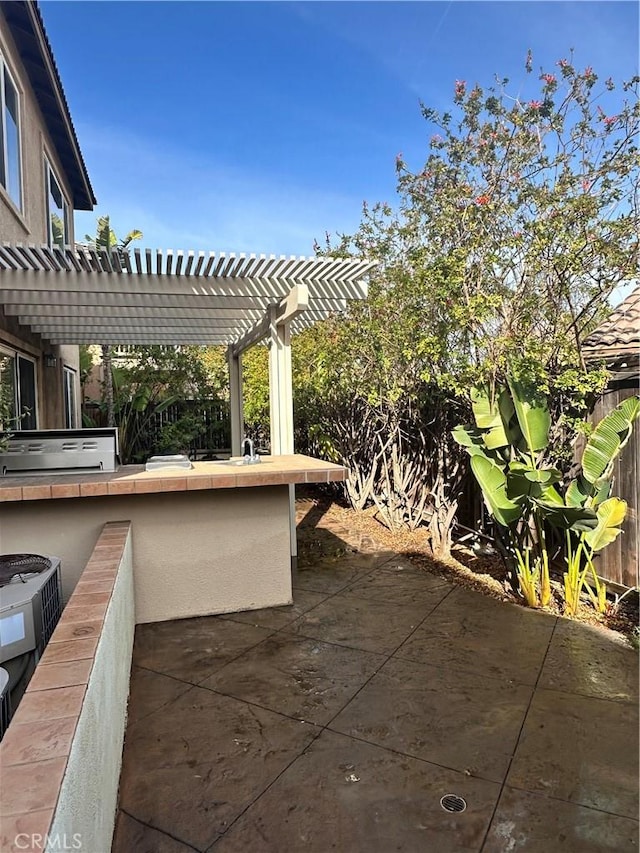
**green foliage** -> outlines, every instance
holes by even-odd
[[[158,449],[150,427],[155,417],[170,406],[183,399],[216,397],[216,389],[200,359],[201,347],[178,347],[146,346],[133,348],[130,359],[113,368],[115,420],[119,430],[121,456],[124,463],[142,461]],[[187,421],[165,434],[164,440],[176,442],[182,435],[182,443],[187,433],[193,431],[193,423]],[[106,404],[100,400],[100,408],[105,414]]]
[[[173,423],[165,424],[162,428],[154,452],[161,454],[188,454],[195,440],[205,432],[205,425],[202,419],[199,419],[192,415],[185,415]]]
[[[447,512],[456,503],[465,471],[464,456],[483,452],[498,465],[503,447],[525,455],[531,474],[519,474],[521,484],[549,457],[561,473],[571,467],[571,440],[607,379],[606,370],[586,367],[581,352],[582,339],[606,316],[611,290],[636,274],[638,257],[637,208],[638,78],[621,87],[609,80],[602,86],[592,69],[578,70],[569,58],[551,72],[530,73],[526,100],[499,78],[490,88],[456,83],[451,109],[443,113],[423,106],[428,129],[434,131],[423,166],[412,168],[398,156],[398,204],[365,204],[359,230],[316,249],[331,256],[357,256],[379,261],[369,281],[369,298],[297,337],[293,348],[295,409],[298,446],[343,461],[354,473],[347,489],[355,507],[371,501],[406,501]],[[387,496],[392,447],[401,448],[406,466],[422,455],[425,463],[415,468],[415,489]],[[459,444],[450,435],[457,422],[470,418],[469,403],[494,425],[481,439],[471,430]],[[548,408],[531,399],[531,410],[505,411],[514,401],[505,386],[507,378],[548,398]],[[529,485],[526,499],[565,504],[555,483]],[[469,388],[484,388],[484,398],[469,400]],[[511,471],[511,490],[519,472]]]
[[[565,610],[570,616],[576,613],[581,592],[584,588],[598,609],[604,610],[606,588],[598,577],[593,564],[593,555],[615,540],[620,534],[627,507],[626,502],[610,495],[610,481],[614,462],[631,433],[634,421],[640,416],[640,397],[628,398],[597,425],[584,450],[581,475],[569,482],[563,498],[558,489],[562,479],[561,471],[542,460],[549,446],[550,419],[545,397],[534,387],[509,379],[508,386],[511,405],[505,399],[506,389],[499,390],[493,404],[485,392],[474,389],[472,395],[475,426],[457,426],[452,437],[468,452],[471,467],[491,513],[504,532],[505,547],[511,559],[521,595],[530,606],[549,603],[550,592],[545,524],[566,532]],[[494,440],[497,434],[510,437],[507,443]],[[512,412],[516,413],[519,434],[515,431]],[[502,430],[496,421],[497,413],[502,420]]]
[[[613,462],[627,442],[631,434],[633,423],[640,413],[640,397],[630,397],[621,404],[608,416],[601,421],[590,436],[584,451],[582,463],[584,478],[593,486],[597,485],[601,480],[607,480],[611,476]]]

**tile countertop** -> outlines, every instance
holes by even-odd
[[[322,483],[347,480],[348,470],[341,466],[303,455],[263,456],[261,463],[252,465],[233,465],[228,462],[192,462],[192,469],[169,469],[145,472],[144,466],[123,466],[113,473],[74,474],[0,478],[0,502],[53,499],[199,490],[221,489],[307,483]]]

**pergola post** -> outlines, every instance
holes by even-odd
[[[231,345],[227,350],[227,357],[229,376],[230,412],[231,424],[231,456],[239,456],[242,450],[241,446],[244,430],[243,407],[242,366],[242,353],[235,354]]]
[[[293,406],[290,329],[290,321],[277,323],[277,307],[272,305],[269,310],[269,361],[271,453],[275,455],[294,454]],[[293,567],[297,560],[297,543],[295,513],[295,485],[289,485],[290,521],[290,550]]]
[[[290,329],[290,322],[277,323],[275,306],[269,309],[269,370],[270,392],[270,424],[271,452],[275,455],[290,454],[294,452],[293,425],[293,408]]]

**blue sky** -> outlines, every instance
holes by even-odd
[[[524,58],[531,47],[535,64],[548,70],[573,47],[577,67],[592,66],[601,77],[630,78],[638,69],[638,5],[634,2],[481,2],[455,2],[259,2],[42,2],[43,14],[99,205],[94,213],[76,215],[76,236],[94,232],[96,215],[108,212],[118,233],[137,227],[145,233],[142,245],[165,248],[309,255],[327,231],[350,233],[357,227],[363,201],[395,201],[395,156],[401,151],[409,165],[418,168],[426,157],[431,130],[420,114],[419,101],[440,109],[450,106],[455,79],[490,86],[495,73],[509,77],[514,91],[525,85]]]

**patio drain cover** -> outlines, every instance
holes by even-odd
[[[466,810],[467,804],[463,798],[457,795],[451,794],[447,794],[441,798],[440,803],[442,808],[447,812],[458,813]]]

